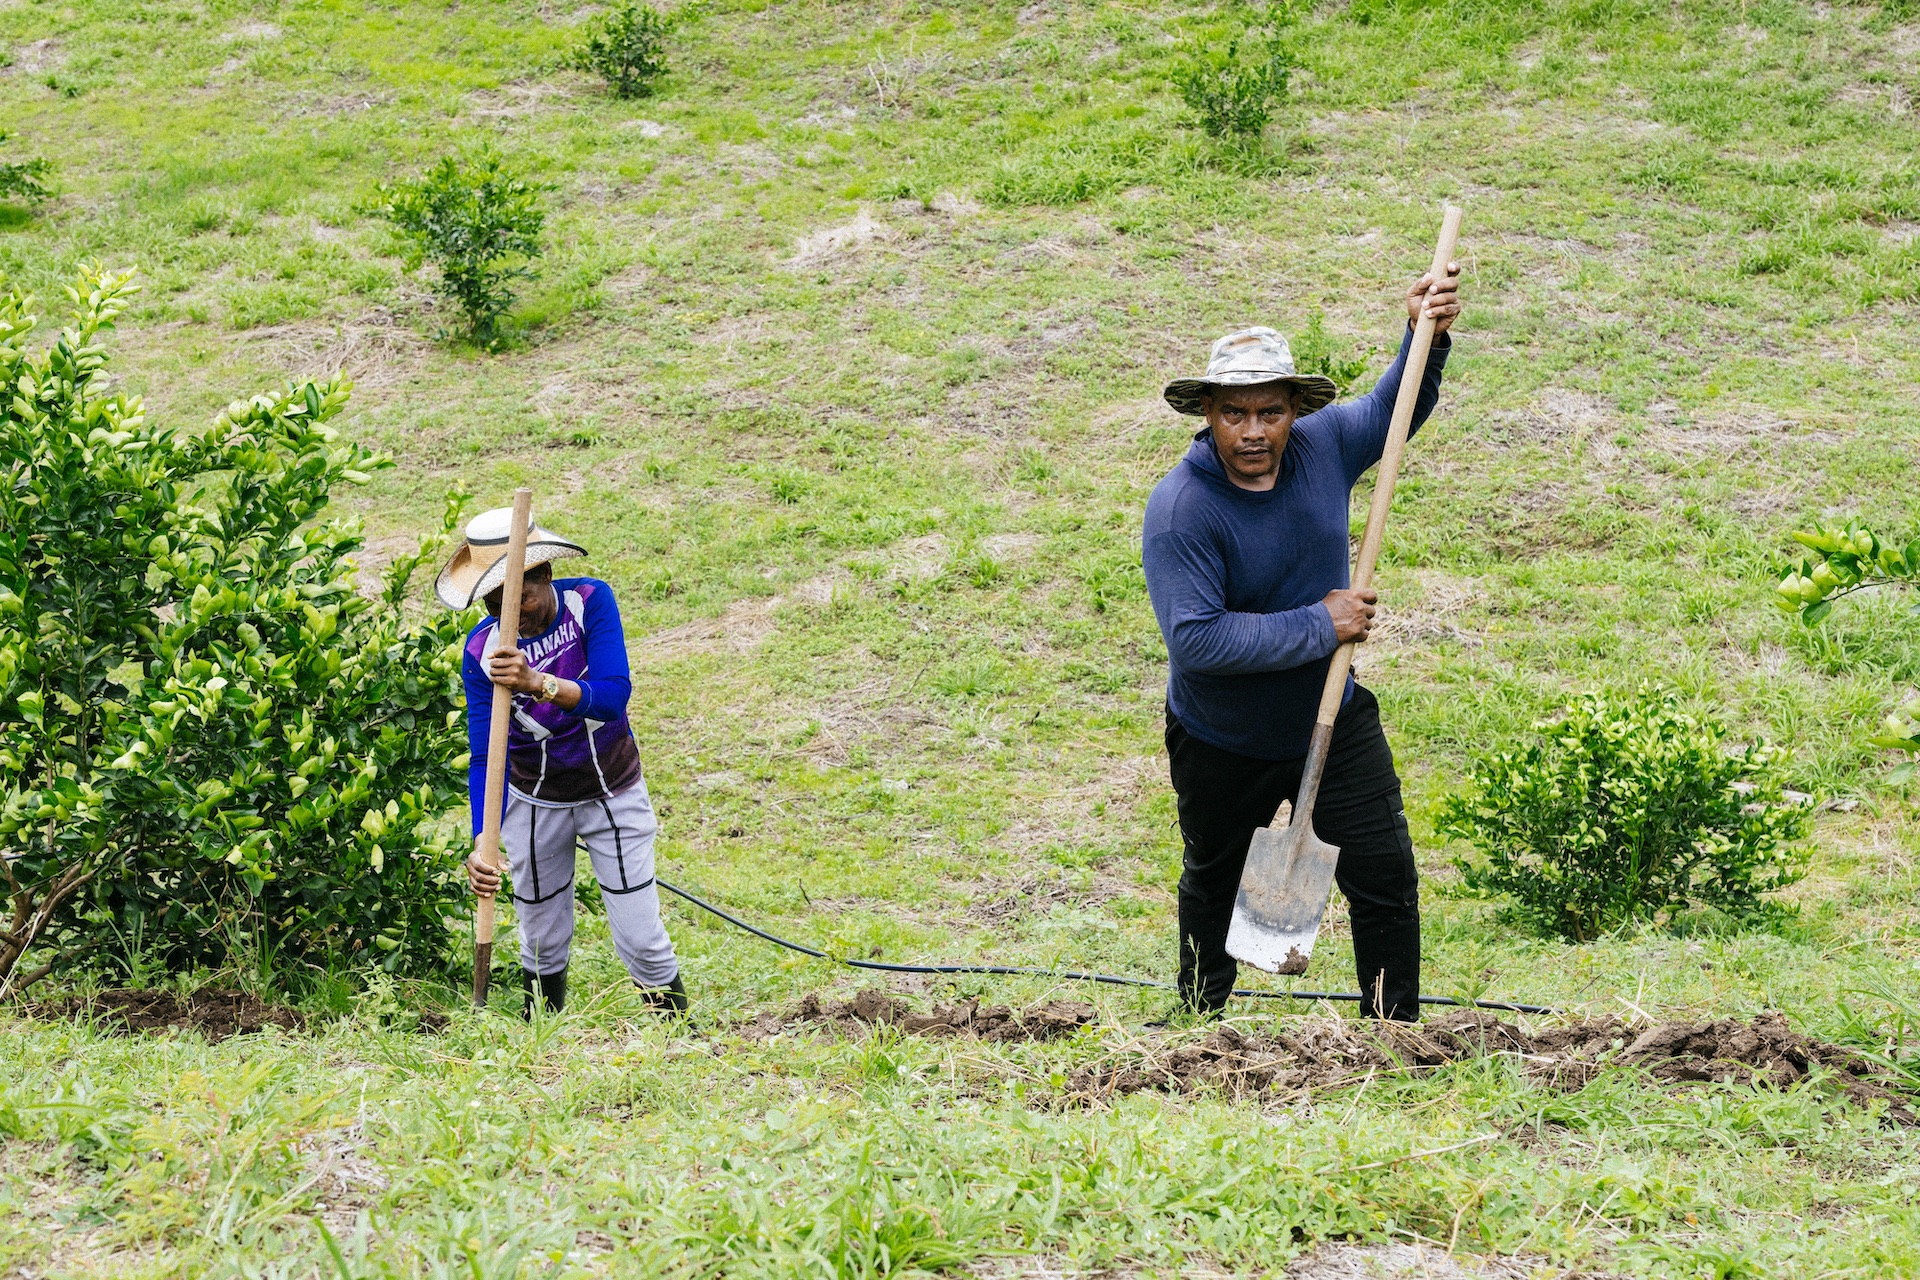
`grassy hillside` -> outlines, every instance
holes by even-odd
[[[58,197],[39,210],[0,204],[0,273],[56,309],[78,261],[139,265],[147,287],[116,340],[120,376],[161,416],[188,423],[279,379],[344,369],[359,386],[347,428],[399,463],[353,497],[376,561],[410,544],[456,484],[490,507],[531,483],[541,520],[584,542],[620,595],[636,661],[635,727],[663,823],[663,875],[834,953],[1171,973],[1178,842],[1160,738],[1165,659],[1137,567],[1140,510],[1190,432],[1158,397],[1228,327],[1267,322],[1377,374],[1400,330],[1397,295],[1426,264],[1443,197],[1465,203],[1466,286],[1441,409],[1410,450],[1380,580],[1392,625],[1360,665],[1385,707],[1423,860],[1427,990],[1638,1016],[1786,1014],[1804,1032],[1863,1044],[1920,1030],[1920,817],[1861,738],[1920,673],[1920,633],[1902,600],[1854,601],[1808,632],[1767,601],[1789,529],[1824,515],[1917,534],[1920,203],[1910,5],[1346,2],[1289,27],[1295,93],[1254,154],[1200,137],[1166,79],[1183,46],[1237,32],[1248,9],[1117,3],[711,3],[677,35],[660,97],[623,103],[560,62],[596,9],[561,1],[0,3],[0,159],[52,158]],[[437,1040],[382,1026],[379,1012],[424,990],[356,1000],[351,976],[297,977],[309,1008],[348,1015],[313,1033],[226,1042],[134,1041],[8,1014],[0,1129],[0,1268],[25,1275],[878,1274],[966,1264],[1256,1271],[1341,1233],[1650,1275],[1920,1275],[1920,1144],[1813,1084],[1778,1093],[1703,1085],[1679,1093],[1621,1072],[1566,1094],[1502,1060],[1269,1104],[1136,1097],[1105,1110],[1060,1105],[1065,1074],[1168,1014],[1165,995],[1097,992],[1102,1028],[1057,1046],[745,1038],[729,1024],[851,980],[674,904],[669,919],[701,1011],[695,1030],[661,1029],[637,1014],[598,918],[575,956],[580,1009],[540,1027],[462,1016]],[[1508,745],[1573,691],[1647,680],[1795,754],[1793,784],[1825,801],[1798,919],[1767,933],[1633,934],[1578,948],[1526,937],[1462,894],[1432,817],[1473,754]],[[494,353],[439,337],[454,321],[368,206],[377,185],[486,140],[552,187],[548,253]],[[1352,985],[1340,907],[1307,987]],[[1061,992],[1041,980],[961,985],[1016,1005]]]

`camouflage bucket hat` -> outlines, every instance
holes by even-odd
[[[1214,386],[1247,386],[1282,381],[1297,388],[1297,413],[1303,416],[1324,407],[1336,397],[1336,386],[1325,376],[1298,373],[1286,338],[1269,327],[1250,327],[1230,333],[1213,344],[1207,369],[1202,377],[1177,379],[1167,385],[1164,395],[1169,405],[1182,414],[1201,416],[1203,388]]]

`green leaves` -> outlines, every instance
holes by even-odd
[[[1276,105],[1285,98],[1294,62],[1277,40],[1269,40],[1263,54],[1242,62],[1239,56],[1240,40],[1234,39],[1222,51],[1199,49],[1175,73],[1172,81],[1204,132],[1215,138],[1257,139],[1270,121]]]
[[[11,923],[0,920],[0,979],[35,945],[81,956],[137,929],[165,941],[160,957],[172,965],[236,963],[235,946],[270,946],[281,958],[323,964],[365,953],[390,969],[431,970],[448,956],[447,925],[468,903],[439,817],[462,800],[458,615],[409,609],[409,586],[424,554],[400,558],[387,576],[380,610],[360,592],[352,556],[361,543],[355,524],[326,518],[333,490],[390,463],[340,438],[329,422],[346,407],[351,385],[337,377],[235,401],[201,432],[151,423],[137,400],[105,394],[106,355],[91,339],[116,317],[133,288],[129,274],[88,270],[70,292],[74,321],[38,356],[25,351],[29,301],[0,294],[0,385],[15,390],[0,427],[0,697],[0,844],[20,889]],[[374,856],[357,824],[369,807],[409,816],[382,832],[378,891],[366,873]],[[418,716],[405,734],[390,726]]]
[[[392,224],[415,245],[415,262],[429,257],[441,271],[441,291],[464,310],[470,339],[486,345],[496,341],[499,320],[514,303],[513,282],[533,276],[531,262],[542,254],[540,235],[546,218],[539,199],[548,187],[511,172],[504,157],[488,145],[463,158],[447,156],[418,180],[379,188],[380,201],[372,211]]]
[[[680,20],[680,14],[664,14],[646,4],[628,3],[592,23],[582,44],[566,62],[575,69],[602,76],[616,98],[628,99],[652,96],[658,80],[666,74],[665,40]]]
[[[1920,583],[1920,537],[1901,548],[1878,537],[1869,530],[1854,523],[1844,527],[1824,524],[1814,529],[1793,532],[1792,539],[1820,555],[1820,560],[1805,560],[1787,570],[1776,588],[1776,601],[1785,611],[1798,613],[1805,625],[1815,626],[1830,613],[1832,600],[1858,590],[1887,585]]]
[[[1536,726],[1543,737],[1523,749],[1483,758],[1470,770],[1465,788],[1447,800],[1439,830],[1477,846],[1481,860],[1457,862],[1470,888],[1509,898],[1522,920],[1571,941],[1588,941],[1633,920],[1661,918],[1692,906],[1714,907],[1740,918],[1762,910],[1762,897],[1803,877],[1807,853],[1799,845],[1811,821],[1805,805],[1785,802],[1778,774],[1782,756],[1762,742],[1728,753],[1724,727],[1683,713],[1673,695],[1645,686],[1635,695],[1586,694],[1564,709],[1561,720]]]
[[[1819,625],[1832,611],[1837,600],[1856,591],[1883,586],[1920,587],[1920,536],[1900,547],[1853,522],[1845,527],[1823,524],[1813,529],[1797,531],[1791,535],[1796,542],[1823,556],[1818,563],[1806,561],[1787,571],[1775,589],[1776,601],[1785,611],[1796,613],[1807,628]],[[1887,718],[1883,732],[1868,739],[1872,745],[1915,753],[1915,758],[1895,768],[1890,780],[1901,783],[1915,776],[1920,752],[1920,699],[1916,699]]]
[[[43,181],[53,170],[51,162],[43,158],[34,158],[23,161],[0,161],[0,200],[21,199],[36,204],[49,198],[51,193]],[[4,142],[11,136],[0,129],[0,142]]]

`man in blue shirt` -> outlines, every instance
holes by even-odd
[[[1180,463],[1155,487],[1144,516],[1143,563],[1151,599],[1170,656],[1166,739],[1185,850],[1179,892],[1180,991],[1191,1008],[1210,1015],[1224,1009],[1238,972],[1224,945],[1251,836],[1296,792],[1331,656],[1340,643],[1365,640],[1375,615],[1376,592],[1349,588],[1349,498],[1354,483],[1381,458],[1411,336],[1411,321],[1433,314],[1436,335],[1415,408],[1414,430],[1432,413],[1450,344],[1446,332],[1459,312],[1456,264],[1442,280],[1424,276],[1406,294],[1409,327],[1397,358],[1367,395],[1335,407],[1331,380],[1297,372],[1285,339],[1269,328],[1243,329],[1216,342],[1206,375],[1171,382],[1164,395],[1175,410],[1207,419]],[[1417,874],[1397,776],[1373,695],[1349,679],[1314,816],[1315,833],[1341,850],[1335,878],[1349,905],[1364,1014],[1416,1021],[1420,954]]]

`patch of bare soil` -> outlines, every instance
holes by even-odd
[[[75,997],[29,1005],[29,1012],[41,1018],[91,1016],[107,1029],[124,1034],[195,1030],[214,1042],[237,1035],[256,1033],[271,1025],[295,1031],[304,1027],[304,1016],[288,1008],[269,1004],[252,994],[222,988],[204,988],[183,999],[169,992],[114,990],[87,997]]]
[[[769,1033],[797,1025],[814,1024],[852,1035],[880,1026],[894,1026],[907,1033],[936,1037],[968,1037],[991,1042],[1043,1041],[1066,1037],[1094,1020],[1096,1012],[1091,1004],[1069,1000],[1048,1001],[1017,1013],[1005,1005],[984,1005],[977,999],[937,1005],[931,1011],[916,1012],[906,1000],[875,987],[859,991],[851,1001],[823,1000],[817,993],[806,996],[785,1022],[765,1016],[753,1026]]]
[[[1546,1267],[1527,1259],[1486,1258],[1452,1253],[1433,1246],[1398,1244],[1361,1245],[1337,1243],[1323,1245],[1289,1265],[1285,1273],[1286,1280],[1529,1280],[1549,1276],[1566,1276],[1559,1268]]]
[[[1877,1066],[1849,1049],[1808,1039],[1793,1031],[1778,1013],[1763,1014],[1746,1023],[1734,1020],[1633,1025],[1609,1016],[1530,1034],[1483,1011],[1460,1010],[1418,1025],[1373,1024],[1331,1016],[1303,1016],[1272,1036],[1248,1034],[1229,1022],[1215,1027],[1199,1040],[1179,1045],[1159,1045],[1075,1070],[1067,1085],[1068,1100],[1091,1103],[1148,1090],[1185,1094],[1216,1090],[1238,1098],[1265,1093],[1293,1093],[1342,1084],[1375,1072],[1428,1069],[1479,1056],[1513,1054],[1553,1087],[1579,1089],[1606,1065],[1637,1065],[1658,1079],[1675,1083],[1711,1081],[1785,1087],[1805,1079],[1815,1067],[1835,1073],[1841,1090],[1856,1103],[1885,1101],[1889,1118],[1902,1125],[1920,1125],[1911,1102]]]

